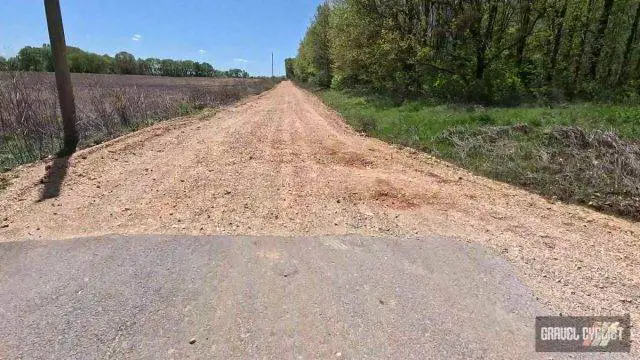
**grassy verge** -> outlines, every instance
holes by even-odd
[[[586,205],[602,211],[640,221],[640,108],[623,106],[592,104],[575,104],[550,108],[545,107],[490,108],[441,105],[437,106],[422,102],[410,102],[398,106],[383,99],[359,96],[351,93],[328,90],[318,92],[324,102],[341,113],[347,122],[357,130],[384,140],[425,151],[457,164],[479,174],[523,187],[553,199]]]

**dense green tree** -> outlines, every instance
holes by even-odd
[[[208,63],[204,62],[205,63],[196,63],[197,72],[196,76],[201,77],[210,77],[214,76],[214,69],[212,65]]]
[[[52,71],[51,52],[49,46],[35,47],[26,46],[20,50],[17,56],[18,69],[22,71]]]
[[[218,71],[210,64],[205,62],[201,63],[188,60],[179,60],[150,58],[146,59],[136,59],[133,55],[126,52],[119,52],[113,57],[91,53],[75,47],[67,47],[67,54],[71,72],[78,73],[123,74],[149,75],[154,76],[191,77],[235,77],[246,78],[250,76],[246,71],[239,69],[232,69],[228,71]],[[34,71],[53,71],[53,65],[50,48],[47,44],[39,48],[28,46],[20,50],[17,56],[7,59],[0,57],[0,71],[9,70]]]
[[[295,76],[295,59],[293,58],[286,58],[285,61],[286,79],[293,79]]]
[[[618,86],[626,82],[628,78],[629,71],[628,67],[631,54],[633,50],[637,35],[639,23],[640,23],[640,2],[636,6],[636,10],[634,18],[631,26],[629,30],[622,59],[618,80]]]
[[[86,52],[78,48],[72,47],[68,47],[67,55],[71,72],[80,73],[110,73],[110,67],[108,57]]]
[[[320,86],[327,87],[331,84],[332,75],[330,49],[330,16],[331,12],[330,5],[326,4],[321,4],[317,9],[313,23],[309,28],[304,39],[300,44],[298,60],[296,63],[295,71],[301,75],[305,80],[309,80]]]
[[[159,76],[163,75],[162,72],[162,64],[160,59],[154,58],[148,58],[144,60],[145,62],[144,69],[145,67],[146,74],[144,75]]]
[[[239,69],[231,69],[226,72],[226,76],[228,77],[237,78],[247,78],[250,76],[249,75],[245,70]]]
[[[133,55],[123,51],[116,54],[114,60],[115,69],[118,74],[136,74],[136,60]]]
[[[300,45],[297,57],[289,63],[290,73],[299,81],[308,81],[321,86],[364,88],[390,95],[399,100],[419,96],[427,96],[449,101],[476,101],[488,103],[514,103],[544,99],[558,100],[580,96],[588,99],[596,97],[605,99],[640,90],[636,84],[640,84],[640,41],[637,34],[640,21],[640,2],[636,0],[437,0],[334,0],[320,5]]]

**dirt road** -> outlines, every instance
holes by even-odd
[[[112,234],[251,235],[328,235],[355,234],[379,236],[428,235],[450,236],[484,245],[514,264],[520,278],[546,306],[566,314],[603,314],[631,312],[636,321],[640,312],[640,225],[574,206],[555,204],[516,188],[479,177],[436,159],[356,134],[315,97],[286,82],[268,92],[217,113],[166,122],[77,154],[66,163],[38,163],[9,172],[11,185],[0,194],[0,237],[2,241],[77,237]]]

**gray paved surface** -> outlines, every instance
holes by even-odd
[[[376,239],[360,237],[293,238],[169,237],[112,237],[57,242],[0,243],[0,358],[49,359],[207,359],[214,358],[325,359],[360,359],[369,358],[420,359],[439,358],[490,359],[551,358],[533,353],[533,318],[536,313],[544,313],[527,290],[514,276],[508,264],[478,247],[441,238],[419,239]]]

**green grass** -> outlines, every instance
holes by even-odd
[[[545,107],[485,108],[474,106],[444,105],[435,106],[422,102],[410,102],[395,107],[391,102],[376,98],[359,96],[340,91],[328,90],[319,93],[324,102],[337,110],[353,125],[358,128],[364,122],[373,121],[377,126],[371,135],[379,137],[405,141],[411,143],[416,142],[428,142],[445,130],[457,126],[475,128],[488,125],[503,126],[526,124],[538,128],[550,127],[556,125],[571,126],[576,125],[586,130],[616,131],[622,137],[628,139],[640,139],[640,107],[591,104],[575,104],[551,108]]]
[[[340,112],[348,123],[357,130],[384,140],[425,151],[457,164],[479,174],[526,188],[548,197],[590,206],[603,211],[640,220],[640,151],[638,147],[640,136],[640,107],[585,103],[550,107],[485,108],[477,106],[435,105],[424,102],[407,102],[399,106],[381,98],[363,96],[345,92],[327,90],[318,92],[325,103]]]

